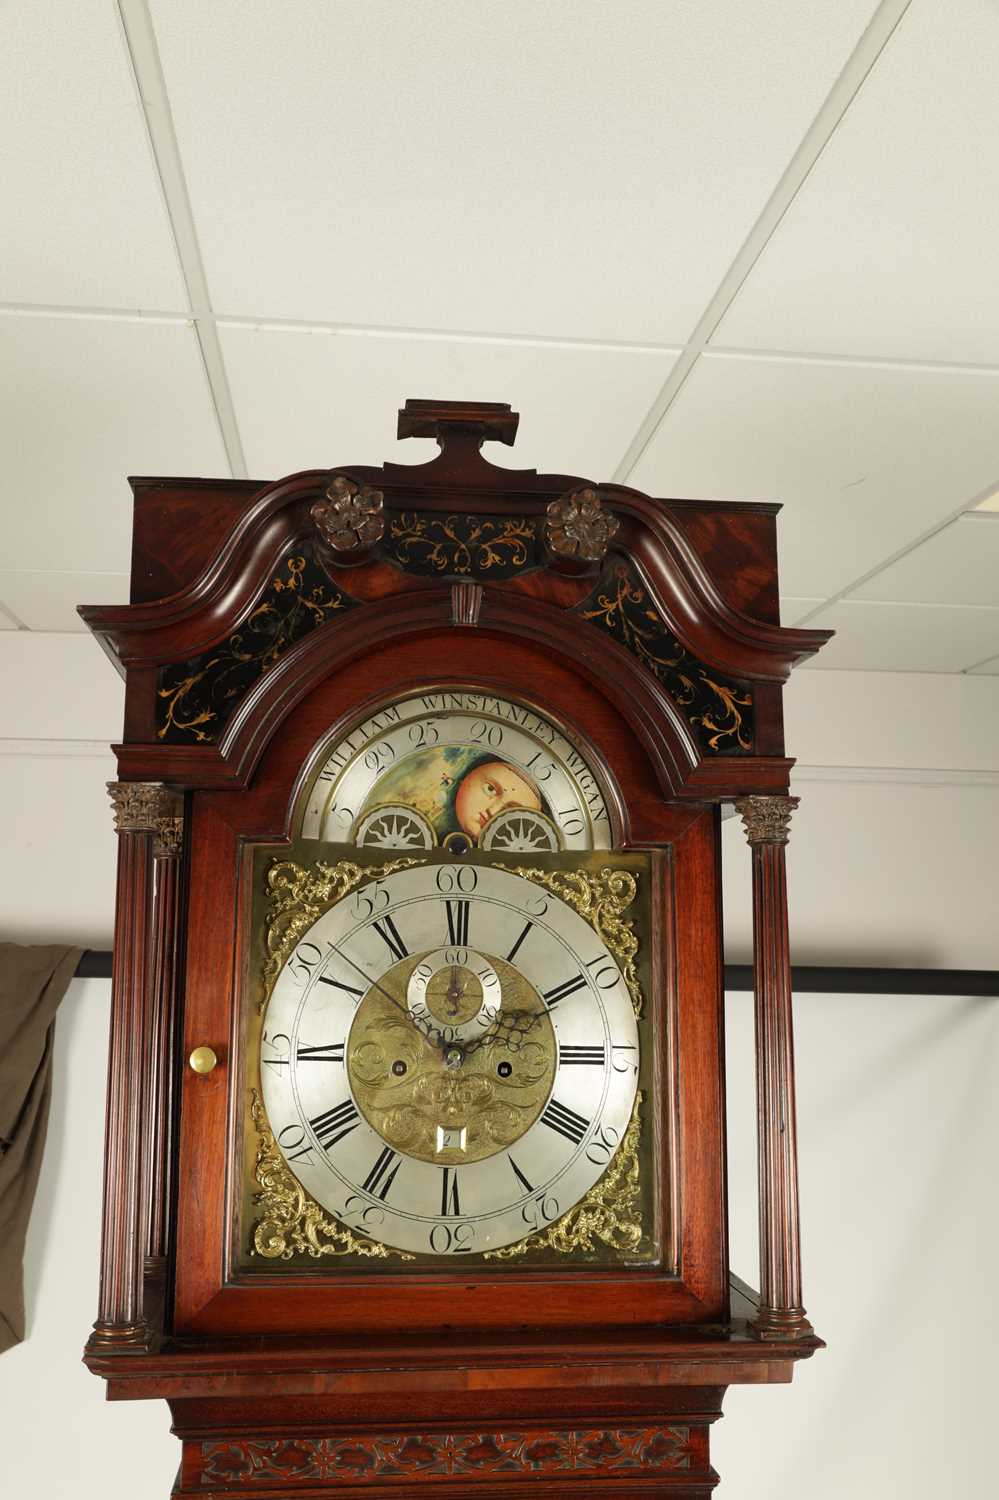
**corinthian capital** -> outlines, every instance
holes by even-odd
[[[114,811],[116,833],[142,831],[155,833],[170,838],[170,830],[180,815],[180,798],[161,783],[131,782],[108,782],[107,787]]]
[[[735,800],[734,807],[742,818],[748,842],[752,846],[763,844],[785,845],[788,841],[791,815],[799,804],[800,798],[780,795],[753,795]]]

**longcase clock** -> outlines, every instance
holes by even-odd
[[[113,798],[119,847],[100,1306],[84,1357],[115,1399],[166,1398],[183,1451],[174,1496],[349,1497],[434,1493],[456,1497],[707,1495],[715,1484],[708,1437],[729,1383],[782,1381],[818,1347],[801,1298],[784,852],[791,809],[781,715],[782,682],[827,636],[778,625],[774,507],[653,500],[625,487],[490,465],[483,442],[513,443],[518,417],[505,405],[407,401],[398,435],[436,438],[441,452],[430,463],[311,471],[274,484],[164,479],[136,480],[131,605],[80,611],[126,677],[126,715]],[[727,1239],[719,831],[724,804],[736,804],[753,847],[761,1262],[758,1294],[730,1274]]]

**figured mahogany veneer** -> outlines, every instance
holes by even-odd
[[[442,452],[427,464],[314,470],[265,486],[236,481],[136,479],[131,606],[80,609],[127,681],[117,800],[140,808],[120,837],[100,1307],[85,1358],[115,1399],[167,1398],[183,1448],[175,1496],[384,1497],[436,1492],[461,1500],[709,1495],[716,1483],[707,1440],[730,1382],[781,1382],[820,1346],[802,1310],[783,841],[753,832],[763,1305],[728,1273],[727,1252],[718,803],[742,799],[760,816],[787,797],[781,690],[792,665],[821,647],[828,633],[779,627],[774,507],[653,499],[620,485],[599,486],[601,501],[619,520],[611,554],[629,567],[655,620],[702,669],[752,696],[752,743],[737,754],[712,754],[639,647],[611,639],[572,613],[594,584],[535,562],[500,579],[407,571],[384,550],[321,566],[352,603],[280,649],[201,743],[167,743],[157,726],[162,673],[238,635],[290,550],[315,537],[309,509],[336,474],[384,495],[386,508],[429,519],[528,517],[538,538],[547,503],[591,484],[580,477],[495,468],[479,452],[483,441],[513,442],[518,417],[502,404],[407,402],[399,435],[436,436]],[[450,681],[523,698],[577,729],[617,790],[614,816],[621,845],[655,849],[658,1048],[667,1271],[439,1271],[431,1275],[250,1276],[233,1269],[234,1163],[245,1102],[241,1039],[250,853],[255,842],[286,843],[292,806],[323,740],[379,700]],[[184,852],[164,845],[163,808],[175,816],[181,791],[186,797]],[[214,1073],[195,1077],[182,1060],[204,1042],[220,1057]]]

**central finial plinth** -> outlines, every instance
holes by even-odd
[[[475,438],[478,445],[486,441],[499,441],[509,446],[514,445],[520,414],[512,411],[508,403],[498,403],[408,399],[398,415],[397,435],[400,440],[410,437],[433,438],[444,451],[455,437],[466,442],[470,436]]]

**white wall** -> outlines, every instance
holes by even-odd
[[[999,1085],[999,1002],[927,997],[799,996],[797,1019],[806,1303],[829,1348],[801,1368],[792,1386],[730,1390],[713,1446],[726,1500],[936,1499],[941,1493],[984,1493],[994,1375],[984,1352],[996,1329],[989,1281],[998,1226],[994,1191]],[[788,740],[803,764],[794,788],[803,798],[788,852],[797,961],[999,968],[993,852],[999,844],[999,680],[809,671],[798,675],[788,695]],[[0,1404],[8,1437],[2,1465],[7,1494],[54,1500],[166,1500],[179,1455],[164,1403],[102,1404],[103,1387],[79,1363],[96,1305],[108,983],[78,981],[70,988],[57,1028],[53,1118],[27,1252],[29,1339],[0,1358]],[[109,947],[113,912],[114,836],[103,782],[114,774],[113,759],[100,747],[120,732],[121,693],[115,673],[89,638],[0,633],[0,824],[8,833],[0,880],[3,936],[23,941],[70,941]],[[751,999],[741,993],[729,999],[730,1155],[734,1269],[756,1282]],[[729,958],[743,961],[750,949],[749,858],[737,819],[724,829]],[[62,1460],[39,1476],[39,1460],[57,1433]]]

